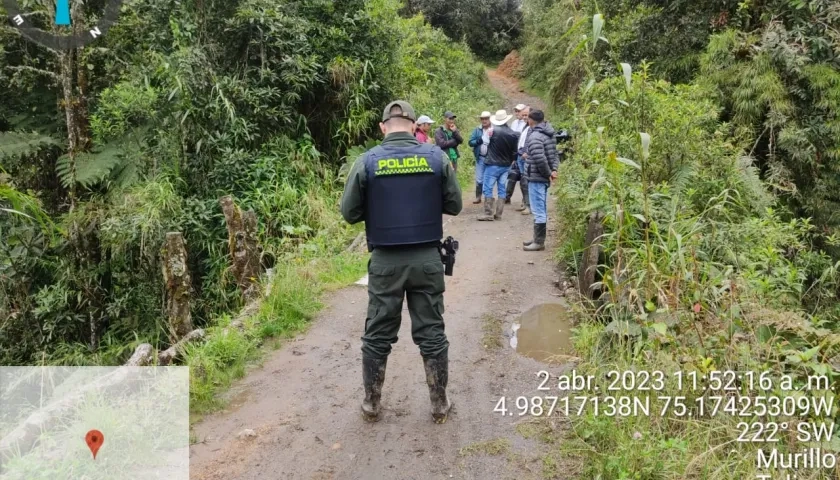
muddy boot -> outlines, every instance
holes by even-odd
[[[536,224],[535,222],[534,227],[534,241],[528,245],[524,247],[524,251],[540,251],[545,250],[546,228],[546,223]]]
[[[479,183],[476,184],[475,193],[475,200],[471,203],[476,204],[480,204],[482,195],[483,185]]]
[[[511,198],[514,192],[516,183],[518,183],[514,180],[508,179],[506,187],[506,197],[504,202],[502,203],[508,204],[512,203],[511,202]]]
[[[533,231],[533,237],[531,240],[525,241],[523,243],[523,247],[527,247],[535,242],[534,241],[534,240],[537,236],[537,224],[534,224]],[[523,248],[523,250],[527,250],[525,249]]]
[[[436,357],[423,358],[427,382],[429,388],[432,411],[432,416],[435,423],[441,424],[445,422],[452,405],[447,396],[446,391],[448,380],[448,353],[444,352]]]
[[[523,208],[521,211],[522,215],[529,215],[532,213],[530,209],[530,202],[528,189],[527,185],[522,186],[523,198]]]
[[[479,221],[494,221],[494,199],[485,197],[484,202],[484,214],[478,217]],[[499,202],[500,204],[503,202]]]
[[[363,357],[363,380],[365,392],[365,398],[362,404],[362,408],[363,418],[369,422],[375,422],[380,419],[381,409],[380,401],[385,375],[387,361],[387,357],[383,359],[376,359],[367,357]]]
[[[501,220],[504,208],[505,203],[503,202],[497,202],[496,205],[494,217],[494,220]]]

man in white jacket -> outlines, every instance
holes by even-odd
[[[522,104],[518,104],[514,109],[515,115],[515,119],[511,125],[511,129],[520,134],[528,125],[527,120],[529,112],[529,106]]]
[[[517,120],[513,122],[511,128],[520,133],[516,161],[511,167],[506,188],[506,203],[510,203],[510,200],[515,190],[516,183],[519,182],[523,196],[522,205],[515,209],[525,215],[531,215],[529,193],[526,176],[524,174],[524,161],[521,157],[521,154],[524,150],[525,142],[528,132],[528,124],[527,120],[530,112],[530,107],[523,104],[518,104],[515,109]]]

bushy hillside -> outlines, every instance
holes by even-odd
[[[835,186],[837,168],[835,116],[839,47],[830,24],[839,18],[832,2],[776,2],[712,5],[708,2],[587,2],[526,0],[526,36],[523,54],[528,80],[536,88],[548,91],[574,138],[557,187],[560,246],[558,257],[572,273],[579,273],[587,226],[594,217],[604,226],[594,299],[583,311],[575,339],[584,360],[579,368],[603,379],[608,371],[663,371],[670,380],[654,395],[631,388],[630,397],[679,398],[688,406],[683,414],[631,414],[618,419],[587,412],[574,419],[574,441],[569,450],[582,457],[582,478],[699,479],[757,478],[756,452],[764,444],[742,440],[741,422],[834,425],[838,408],[773,416],[748,407],[743,415],[726,410],[704,415],[697,408],[704,399],[766,396],[835,399],[835,391],[807,386],[811,376],[825,376],[834,386],[840,350],[840,285]],[[705,377],[722,371],[764,373],[776,385],[766,391],[739,381],[733,391],[694,389],[673,380],[677,370]],[[816,445],[785,434],[772,446],[785,453]],[[827,469],[797,470],[798,478],[829,478]],[[837,452],[840,438],[817,444],[825,451]],[[784,374],[793,380],[785,389],[777,385]]]

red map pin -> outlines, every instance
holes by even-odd
[[[95,459],[98,451],[104,442],[104,436],[100,431],[96,430],[90,430],[86,435],[85,440]]]

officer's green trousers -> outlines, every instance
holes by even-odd
[[[407,299],[412,326],[412,336],[423,357],[434,357],[447,351],[449,345],[444,330],[444,307],[443,294],[445,290],[444,269],[437,247],[424,247],[378,248],[373,250],[368,266],[368,283],[369,301],[362,349],[363,355],[374,358],[385,358],[391,353],[392,344],[397,343],[401,320],[403,300]]]

